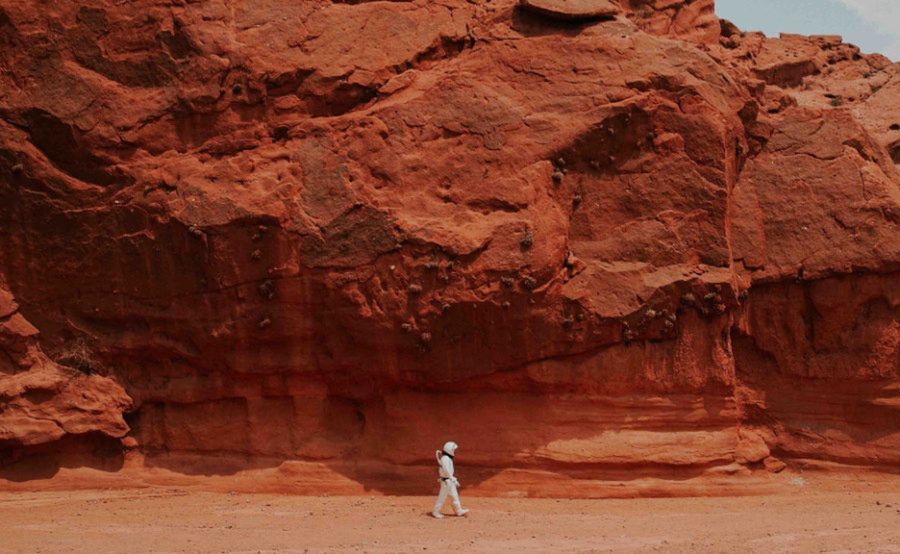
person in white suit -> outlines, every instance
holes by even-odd
[[[450,496],[456,516],[465,516],[470,510],[462,508],[458,492],[459,483],[458,479],[454,476],[454,458],[456,450],[458,446],[455,442],[449,441],[444,445],[442,450],[437,450],[435,453],[439,468],[439,473],[440,491],[432,512],[432,516],[439,519],[444,517],[441,511],[448,495]]]

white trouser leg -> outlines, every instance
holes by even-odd
[[[440,491],[436,500],[433,512],[438,513],[440,512],[446,500],[448,494],[450,494],[451,486],[449,481],[440,480]],[[455,486],[454,485],[452,494],[456,502],[458,502],[458,496],[455,490]]]
[[[461,502],[458,492],[457,486],[455,482],[450,481],[448,487],[453,507],[456,513],[459,514],[462,509]]]

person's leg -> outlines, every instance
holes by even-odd
[[[448,482],[442,480],[439,494],[435,503],[432,515],[437,518],[443,517],[441,514],[441,510],[446,500],[449,490]]]
[[[457,516],[462,516],[466,514],[469,510],[462,508],[461,503],[456,484],[450,481],[449,488],[449,492],[454,510]]]

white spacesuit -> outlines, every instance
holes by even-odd
[[[439,473],[440,491],[433,510],[432,516],[436,518],[443,518],[441,511],[448,495],[450,495],[455,514],[458,516],[464,516],[470,510],[462,508],[460,499],[458,493],[459,482],[454,475],[454,464],[453,459],[458,445],[451,441],[444,444],[443,450],[439,450],[435,452],[437,461],[439,466]]]

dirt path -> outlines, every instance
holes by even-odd
[[[469,517],[434,520],[426,515],[431,499],[424,497],[310,497],[209,493],[170,489],[146,489],[140,490],[19,493],[0,493],[0,552],[216,552],[539,552],[900,552],[900,492],[823,491],[759,497],[608,500],[571,500],[472,498],[465,503],[473,510]]]

